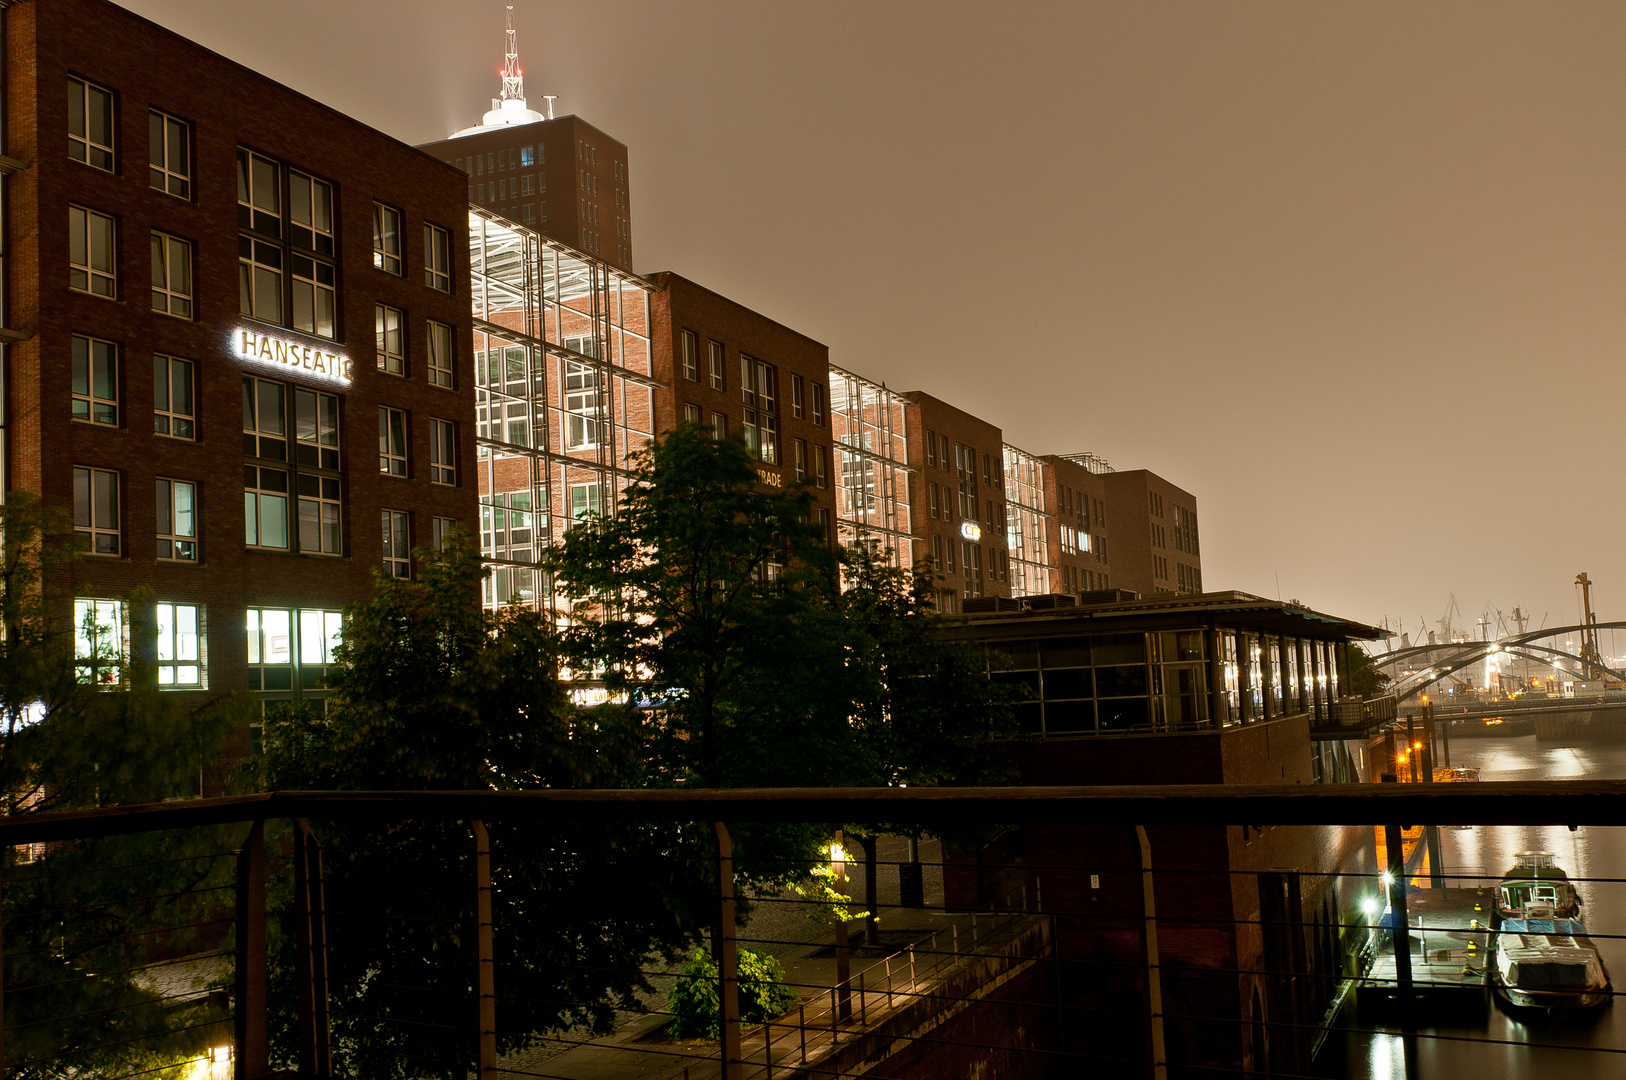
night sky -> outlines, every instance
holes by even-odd
[[[1434,628],[1454,592],[1467,621],[1520,606],[1550,626],[1576,622],[1575,573],[1589,571],[1602,619],[1626,618],[1620,411],[1626,406],[1626,6],[1618,3],[948,3],[518,3],[519,51],[533,108],[544,94],[630,146],[636,269],[677,271],[830,345],[832,361],[902,389],[925,389],[1003,426],[1007,440],[1033,453],[1094,451],[1119,468],[1151,468],[1199,497],[1205,586],[1291,598],[1346,617]],[[407,142],[424,143],[476,122],[499,90],[503,5],[495,0],[128,0],[125,6]]]

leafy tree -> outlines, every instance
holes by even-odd
[[[230,830],[198,829],[180,835],[152,833],[4,851],[6,935],[6,1067],[10,1076],[39,1077],[161,1071],[229,1038],[229,1021],[221,1004],[206,999],[166,1000],[142,975],[170,957],[219,946],[226,929],[218,890],[231,880],[231,852],[241,838]],[[25,494],[11,493],[0,511],[0,613],[6,632],[0,643],[0,779],[11,816],[151,802],[199,794],[202,769],[215,761],[240,712],[227,702],[190,707],[157,690],[151,670],[130,661],[121,641],[100,632],[94,619],[75,627],[70,616],[81,548],[70,527]],[[123,610],[134,614],[131,637],[139,642],[149,630],[145,596],[126,597]],[[95,681],[86,681],[89,653],[97,653]]]
[[[1391,680],[1389,675],[1381,671],[1368,653],[1358,645],[1352,645],[1347,649],[1349,682],[1348,693],[1367,699],[1374,698],[1382,694]]]
[[[578,669],[601,670],[609,688],[650,706],[658,720],[647,729],[651,783],[713,787],[849,783],[857,754],[847,708],[850,698],[834,559],[811,516],[812,498],[805,490],[765,491],[742,439],[717,439],[698,424],[683,424],[638,454],[615,516],[590,521],[569,531],[546,565],[574,608],[566,645]]]
[[[708,952],[696,948],[682,968],[668,995],[668,1003],[674,1017],[669,1029],[674,1036],[716,1039],[720,1036],[720,977],[716,963]],[[783,967],[774,956],[740,948],[737,953],[739,1013],[742,1025],[756,1024],[783,1016],[797,999],[795,991],[786,985]]]
[[[613,787],[641,783],[645,777],[640,714],[618,705],[584,710],[571,703],[559,678],[558,639],[545,616],[530,610],[483,613],[478,602],[481,561],[463,539],[444,552],[417,551],[422,573],[412,583],[380,578],[374,600],[350,609],[325,711],[307,708],[267,718],[263,753],[250,778],[267,789],[417,789],[514,790],[574,786]],[[499,1046],[505,1053],[532,1043],[545,1032],[578,1026],[607,1032],[617,1008],[632,1007],[649,986],[640,971],[647,957],[675,959],[705,921],[709,838],[685,828],[634,828],[584,821],[548,823],[488,821],[492,852]],[[312,822],[324,848],[335,1056],[362,1077],[463,1076],[473,1067],[475,845],[465,822]],[[291,896],[274,897],[278,918],[273,1001],[292,1003]],[[283,1015],[284,1043],[292,1017]]]

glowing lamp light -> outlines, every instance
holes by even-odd
[[[1385,887],[1392,886],[1394,879],[1393,874],[1386,870],[1381,875],[1381,880]]]
[[[1377,914],[1379,906],[1376,898],[1368,897],[1362,903],[1362,910],[1369,919]]]

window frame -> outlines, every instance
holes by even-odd
[[[155,508],[157,515],[156,539],[158,546],[157,559],[162,562],[199,564],[201,560],[199,548],[199,511],[196,482],[160,476],[155,481]],[[185,513],[190,517],[189,532],[181,529],[180,500],[177,496],[177,486],[184,486],[188,491],[189,508]],[[181,553],[187,549],[191,550],[189,554]]]
[[[151,230],[152,264],[152,311],[171,317],[191,321],[194,317],[194,246],[191,241],[159,230]],[[177,269],[185,281],[176,284]],[[177,306],[184,306],[184,310],[177,310]],[[177,262],[177,252],[181,257]]]
[[[91,543],[86,554],[102,557],[117,558],[123,556],[121,520],[122,514],[120,484],[120,472],[89,465],[74,465],[73,470],[74,502],[74,528],[76,536],[85,536]],[[103,490],[111,494],[110,505],[104,506],[98,505],[102,495],[98,490],[99,480],[108,482]],[[111,551],[99,546],[106,537],[111,537]],[[81,479],[86,485],[82,506],[81,493]],[[110,524],[101,512],[106,509]]]
[[[406,411],[381,404],[379,408],[380,475],[409,478],[409,458],[410,432]],[[399,418],[399,440],[396,439],[397,432],[390,421]]]
[[[699,382],[698,355],[698,335],[693,331],[682,329],[679,333],[679,344],[680,366],[683,377],[688,381]]]
[[[424,222],[424,270],[426,287],[448,294],[452,294],[451,279],[451,255],[450,234],[447,229],[429,222]]]
[[[377,370],[392,376],[407,378],[407,329],[405,312],[401,309],[381,302],[375,302],[375,342]],[[388,324],[392,314],[394,318],[393,334],[394,344],[392,349],[390,340],[392,331]]]
[[[70,376],[71,418],[75,422],[115,428],[121,427],[120,388],[120,349],[118,343],[84,334],[71,334],[70,339]],[[105,347],[108,371],[103,386],[112,393],[110,397],[98,393],[97,365],[97,346]],[[80,358],[78,347],[80,342],[85,343],[83,389],[80,388]],[[100,410],[106,410],[107,419],[99,418]]]
[[[708,360],[708,367],[710,387],[714,390],[726,392],[726,352],[723,344],[715,341],[709,341]]]
[[[450,390],[455,388],[455,376],[456,356],[454,326],[432,319],[427,321],[426,350],[426,370],[430,385]]]
[[[430,427],[430,482],[435,485],[457,487],[458,474],[456,425],[454,421],[431,417],[429,421]]]
[[[373,267],[398,277],[404,275],[402,212],[396,208],[375,200],[373,204]],[[390,226],[393,218],[393,230]]]
[[[68,158],[106,173],[117,173],[117,95],[111,89],[79,76],[70,74],[68,92]],[[93,90],[105,96],[105,108],[106,142],[95,142],[91,127],[91,97]],[[85,129],[81,132],[75,131],[75,102],[77,98],[79,118]],[[105,155],[105,164],[97,160],[98,154]],[[76,148],[82,149],[79,154],[74,153]]]
[[[154,432],[156,436],[186,441],[196,441],[196,369],[193,361],[156,352],[154,356]],[[188,407],[184,413],[175,406],[175,379],[176,365],[185,366]],[[164,388],[161,402],[158,396],[160,383]],[[183,422],[186,426],[186,434],[178,433]],[[163,369],[161,380],[159,369],[161,365]],[[165,429],[158,429],[161,422]]]
[[[205,651],[204,609],[202,605],[160,601],[154,604],[154,629],[157,678],[160,690],[191,690],[204,688],[206,684],[204,660]],[[179,628],[183,612],[190,612],[191,629],[189,633]],[[168,639],[166,643],[166,613],[168,617]]]
[[[118,223],[115,217],[76,203],[69,203],[69,290],[114,300],[118,300]],[[106,267],[96,265],[95,243],[91,234],[92,223],[100,223],[105,226]],[[73,261],[82,253],[75,248],[83,247],[84,262]],[[83,285],[76,283],[76,275],[82,275]],[[105,290],[97,287],[99,282],[106,282]],[[76,223],[76,216],[83,219]]]
[[[411,580],[410,542],[411,516],[409,511],[381,508],[382,528],[383,562],[386,575],[396,580]]]
[[[75,678],[82,684],[115,687],[123,684],[129,656],[129,624],[126,602],[116,599],[80,597],[74,599],[73,619]],[[106,648],[102,639],[104,634],[110,639],[111,649]],[[110,616],[109,621],[103,622],[103,616]]]
[[[189,202],[192,197],[192,166],[194,157],[191,137],[192,127],[190,123],[157,108],[149,108],[149,188]],[[180,133],[179,147],[186,158],[179,169],[172,166],[171,153],[175,146],[172,137],[177,128]],[[163,160],[153,161],[154,137]],[[157,132],[152,131],[155,124],[161,129]]]

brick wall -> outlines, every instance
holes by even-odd
[[[923,392],[911,391],[904,395],[907,400],[908,461],[921,469],[910,498],[918,552],[923,556],[943,555],[937,566],[948,610],[957,610],[967,590],[967,548],[976,550],[981,572],[981,596],[1011,596],[1003,470],[1003,434],[997,426]],[[976,506],[971,514],[963,514],[959,501],[956,446],[969,447],[975,456]],[[930,453],[926,443],[928,435],[937,443]],[[947,460],[942,452],[946,440]]]

